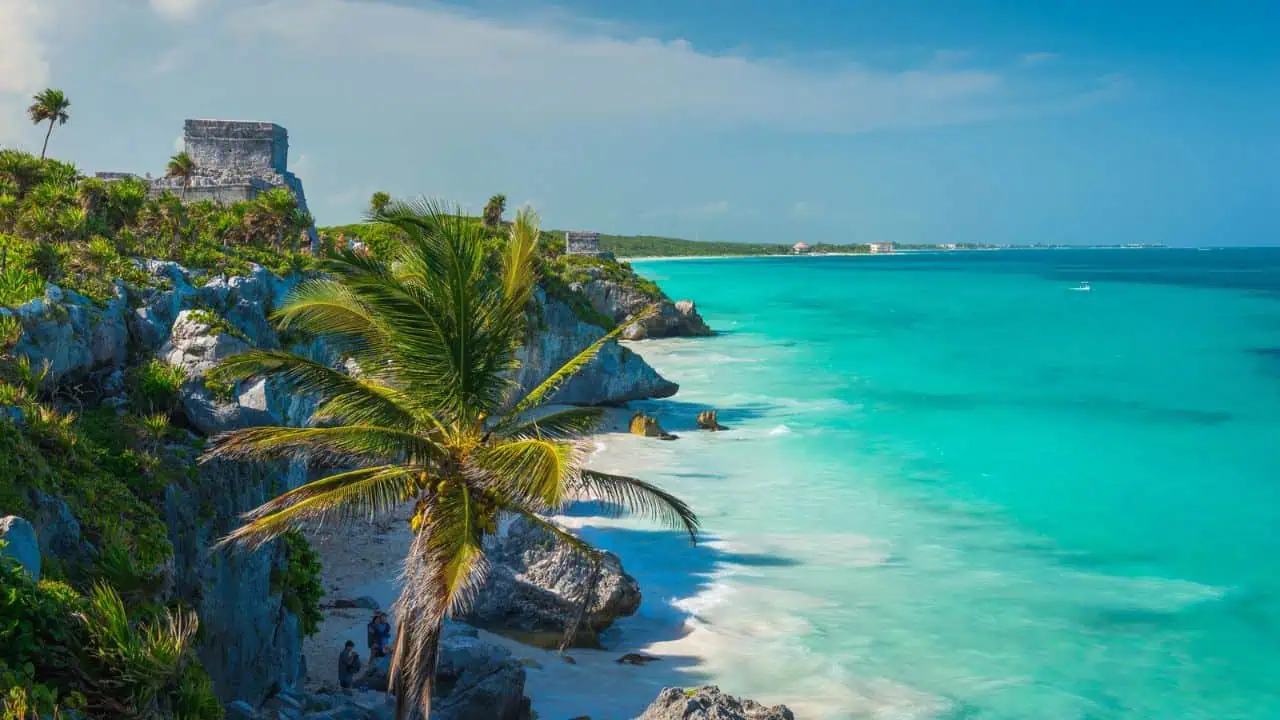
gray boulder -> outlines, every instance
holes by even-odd
[[[677,393],[678,385],[665,379],[634,352],[616,343],[608,343],[594,360],[562,385],[549,402],[578,405],[617,405],[633,400],[667,397]],[[516,354],[521,365],[514,378],[521,394],[529,391],[605,333],[602,328],[580,320],[567,304],[548,296],[540,288],[534,292],[540,319],[530,324],[523,347]]]
[[[795,720],[794,713],[784,705],[766,707],[754,701],[741,699],[721,692],[717,686],[702,686],[697,688],[684,689],[678,688],[665,688],[654,702],[648,707],[638,720]]]
[[[15,516],[0,517],[0,542],[5,543],[0,553],[17,561],[31,575],[34,580],[39,581],[41,569],[41,559],[39,546],[35,531],[31,524],[23,518]]]
[[[500,534],[486,539],[486,550],[491,563],[489,573],[466,620],[472,624],[498,632],[515,633],[539,645],[556,646],[566,627],[577,620],[579,605],[587,592],[593,568],[590,561],[556,540],[549,532],[523,518],[517,518]],[[606,551],[595,593],[575,639],[575,645],[591,647],[599,645],[597,635],[619,618],[634,614],[642,601],[638,582],[625,572],[617,556]]]
[[[56,383],[67,379],[83,377],[96,368],[122,364],[125,359],[128,347],[128,334],[125,319],[127,304],[123,286],[118,284],[116,296],[101,309],[87,298],[61,289],[55,285],[48,286],[44,297],[35,299],[13,310],[3,309],[0,313],[16,316],[22,322],[23,332],[14,348],[15,353],[28,357],[34,367],[48,365],[47,383]]]
[[[682,300],[675,303],[664,297],[657,300],[658,312],[655,316],[643,322],[630,324],[621,336],[626,340],[637,340],[649,338],[710,336],[712,332],[698,313],[692,300]],[[618,322],[636,314],[655,302],[653,297],[636,289],[627,287],[610,280],[594,279],[587,283],[575,286],[586,295],[596,310]]]
[[[181,310],[173,324],[169,338],[160,348],[157,355],[170,365],[183,367],[188,378],[198,378],[217,365],[221,360],[249,349],[250,344],[230,332],[219,332],[197,315],[198,311]]]
[[[474,629],[448,622],[445,627],[433,696],[432,720],[527,720],[530,716],[530,701],[524,696],[525,668],[506,648],[477,639]],[[359,682],[368,689],[383,692],[388,688],[389,657],[372,660]]]

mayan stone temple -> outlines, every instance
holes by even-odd
[[[301,180],[288,169],[288,132],[283,126],[267,122],[250,122],[204,119],[187,119],[184,128],[185,151],[194,159],[196,170],[185,192],[186,202],[212,200],[221,203],[249,200],[269,189],[280,187],[287,188],[297,197],[300,207],[306,211],[307,205]],[[167,190],[179,194],[183,184],[180,178],[159,178],[152,181],[152,192],[158,194]],[[309,232],[315,242],[315,228]]]

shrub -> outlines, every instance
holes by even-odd
[[[137,406],[151,412],[171,412],[176,407],[179,391],[186,378],[184,369],[180,366],[171,366],[160,360],[154,358],[148,362],[132,369],[130,378]]]
[[[320,580],[321,568],[318,558],[305,536],[296,531],[291,531],[282,536],[285,548],[285,565],[273,571],[271,581],[272,591],[282,595],[282,604],[300,620],[301,632],[304,637],[315,634],[324,615],[319,611],[319,602],[324,593]]]
[[[0,273],[0,306],[15,307],[43,295],[45,288],[45,280],[35,272],[18,267],[10,267]]]

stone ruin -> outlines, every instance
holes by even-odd
[[[210,200],[221,203],[251,200],[271,188],[286,188],[294,194],[303,210],[308,210],[301,179],[288,170],[288,131],[276,123],[187,119],[184,128],[185,151],[195,160],[195,174],[190,179],[185,192],[185,201],[192,202]],[[178,178],[163,177],[149,180],[153,196],[167,191],[181,195],[184,182]],[[103,172],[96,175],[105,179],[116,179],[128,174]],[[318,237],[313,224],[308,233],[314,247]]]
[[[565,236],[565,254],[576,255],[601,256],[603,254],[599,246],[599,233],[587,231],[566,231]]]

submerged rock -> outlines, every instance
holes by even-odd
[[[638,720],[795,720],[794,713],[784,705],[766,707],[754,701],[741,699],[724,693],[716,686],[702,686],[697,688],[665,688],[654,702],[648,707]]]
[[[544,647],[558,646],[566,627],[577,621],[580,604],[587,592],[593,569],[589,560],[556,540],[551,533],[524,518],[517,518],[499,535],[486,539],[486,550],[491,562],[489,574],[466,620],[479,627],[508,634]],[[596,589],[575,639],[575,646],[598,645],[597,635],[620,617],[632,615],[640,606],[641,594],[637,581],[624,571],[616,555],[605,551]]]

